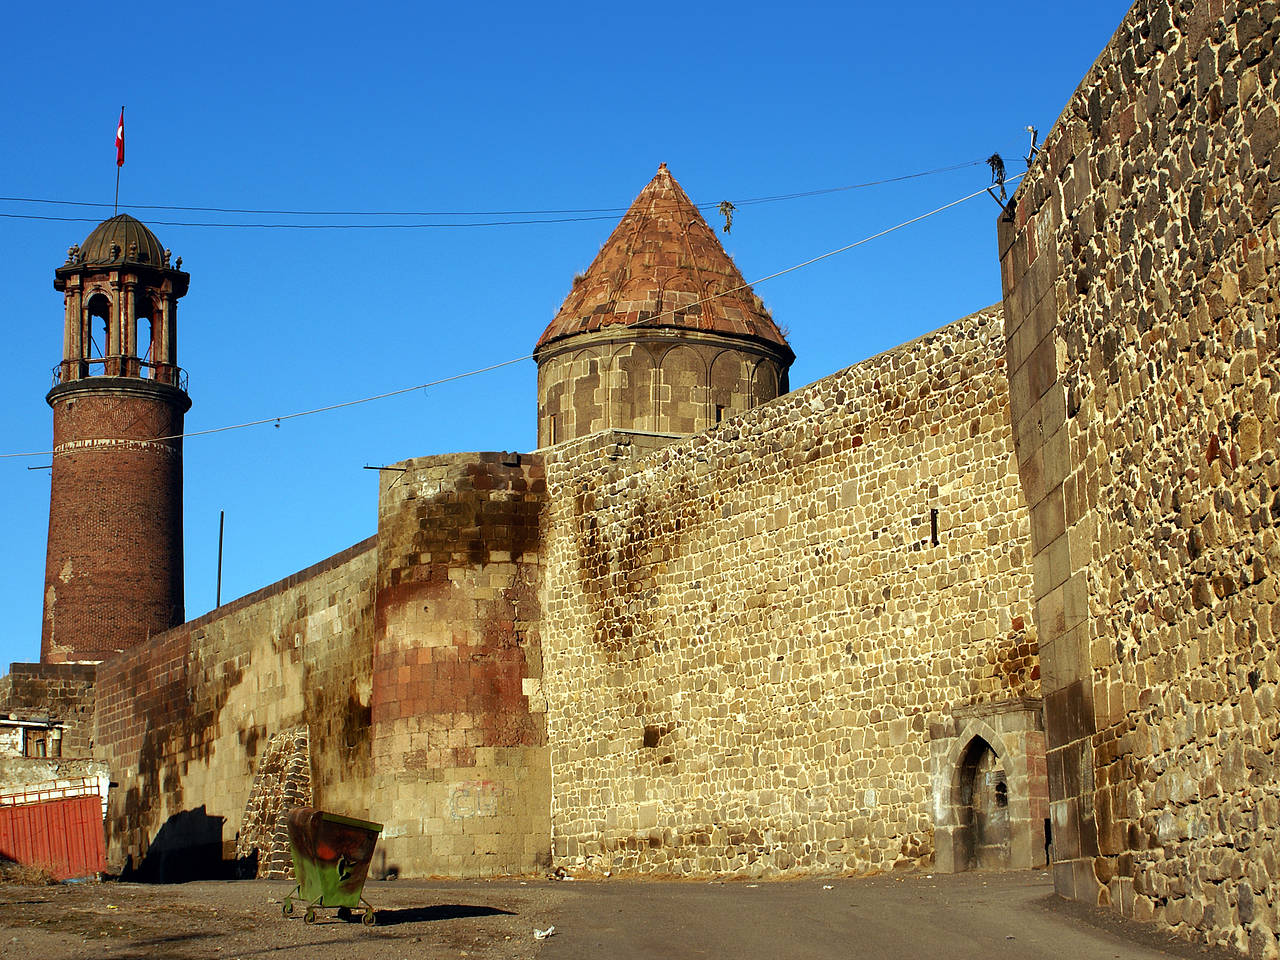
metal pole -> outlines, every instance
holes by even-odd
[[[222,573],[223,547],[223,539],[225,520],[225,511],[220,510],[217,574],[217,582],[215,608],[221,605],[220,600]]]
[[[115,193],[115,197],[113,207],[113,216],[118,215],[118,199],[120,175],[122,165],[118,160],[117,167],[117,175]],[[123,117],[124,107],[122,104],[120,118],[120,130],[121,142],[123,142]]]

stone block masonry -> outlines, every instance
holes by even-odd
[[[928,862],[934,850],[935,794],[929,730],[952,729],[952,710],[1039,696],[1036,632],[1032,624],[1029,525],[1012,456],[1000,311],[991,308],[699,434],[643,455],[654,439],[609,431],[546,450],[549,502],[544,537],[543,639],[552,778],[552,830],[556,865],[605,873],[774,875],[794,871],[867,871]]]
[[[61,756],[65,758],[90,758],[92,750],[94,730],[95,682],[96,667],[92,664],[43,663],[39,664],[13,663],[6,677],[0,678],[0,714],[15,710],[46,715],[50,720],[62,723]]]
[[[301,728],[309,733],[313,803],[326,809],[365,817],[369,808],[369,706],[377,556],[375,537],[319,564],[141,644],[98,666],[96,756],[108,762],[118,786],[112,790],[108,818],[108,862],[118,869],[127,865],[155,878],[190,876],[172,871],[217,870],[224,858],[232,860],[261,756],[272,740]]]
[[[1012,414],[1020,478],[1030,509],[1058,892],[1158,920],[1194,939],[1224,944],[1263,958],[1279,955],[1280,879],[1274,854],[1280,838],[1280,794],[1275,771],[1280,729],[1280,580],[1280,462],[1276,462],[1280,410],[1280,96],[1280,8],[1273,2],[1138,0],[1068,103],[999,224]]]
[[[377,816],[386,826],[380,843],[386,859],[378,867],[410,875],[484,876],[535,871],[549,866],[549,773],[541,646],[540,582],[540,520],[546,496],[542,459],[535,455],[484,453],[418,458],[384,472],[380,499],[377,613],[372,702],[373,787]]]

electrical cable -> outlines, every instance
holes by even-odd
[[[475,376],[532,359],[535,355],[531,353],[473,370],[386,392],[297,412],[261,418],[240,423],[142,440],[120,438],[95,441],[93,446],[176,440],[213,434],[290,420],[380,400]],[[661,318],[785,275],[852,249],[935,215],[988,192],[988,188],[984,187],[927,212],[792,266],[656,315],[619,326],[623,329],[650,324]],[[36,451],[0,454],[0,460],[55,455],[55,450]],[[1022,178],[1026,174],[1017,174],[1003,181],[1007,184]]]
[[[626,212],[630,207],[532,210],[464,211],[349,211],[234,208],[145,204],[129,204],[130,209],[263,215],[302,216],[398,217],[419,216],[477,217],[482,216],[529,216],[546,217],[571,214],[598,214],[602,216],[577,216],[552,219],[490,221],[477,223],[359,224],[293,224],[148,221],[157,225],[170,226],[321,229],[410,229],[468,226],[488,226],[578,222],[608,219],[614,214]],[[755,205],[830,194],[906,181],[981,165],[986,160],[973,160],[909,174],[841,186],[786,194],[734,200],[735,206]],[[0,202],[89,207],[112,207],[107,203],[21,197],[0,197]],[[56,217],[47,215],[5,213],[0,216],[11,219],[48,220],[66,222],[99,222],[93,218]],[[694,207],[705,210],[715,208],[720,202],[694,203]]]
[[[242,228],[253,229],[337,230],[394,230],[436,228],[455,228],[568,223],[617,219],[615,214],[605,214],[600,216],[448,223],[440,222],[363,224],[313,223],[198,222],[170,221],[148,219],[146,224],[158,226]],[[0,218],[81,223],[101,223],[98,218],[63,217],[29,214],[0,213]]]

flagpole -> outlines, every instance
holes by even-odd
[[[120,117],[117,150],[117,173],[114,202],[113,205],[113,217],[118,215],[118,200],[120,176],[122,161],[120,154],[122,150],[123,136],[123,121],[124,105],[122,105]]]

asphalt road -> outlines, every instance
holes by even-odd
[[[166,886],[108,883],[44,886],[0,885],[0,958],[18,960],[88,960],[303,958],[309,960],[409,960],[464,957],[473,960],[609,960],[724,958],[728,960],[844,960],[1052,958],[1058,960],[1142,960],[1173,957],[1237,957],[1168,938],[1155,929],[1053,897],[1047,873],[1035,871],[762,882],[580,881],[526,880],[438,882],[406,881],[368,883],[365,895],[378,909],[378,926],[368,929],[323,910],[314,925],[281,915],[281,901],[292,886],[281,882],[204,882]],[[533,932],[555,925],[554,935],[538,941]]]
[[[1067,904],[1054,896],[1047,873],[930,875],[760,883],[727,882],[720,884],[609,882],[570,891],[555,913],[560,923],[541,956],[560,960],[668,958],[730,958],[746,960],[849,960],[902,960],[934,957],[952,960],[1015,958],[1098,960],[1209,956],[1208,952],[1160,934],[1154,928]]]

